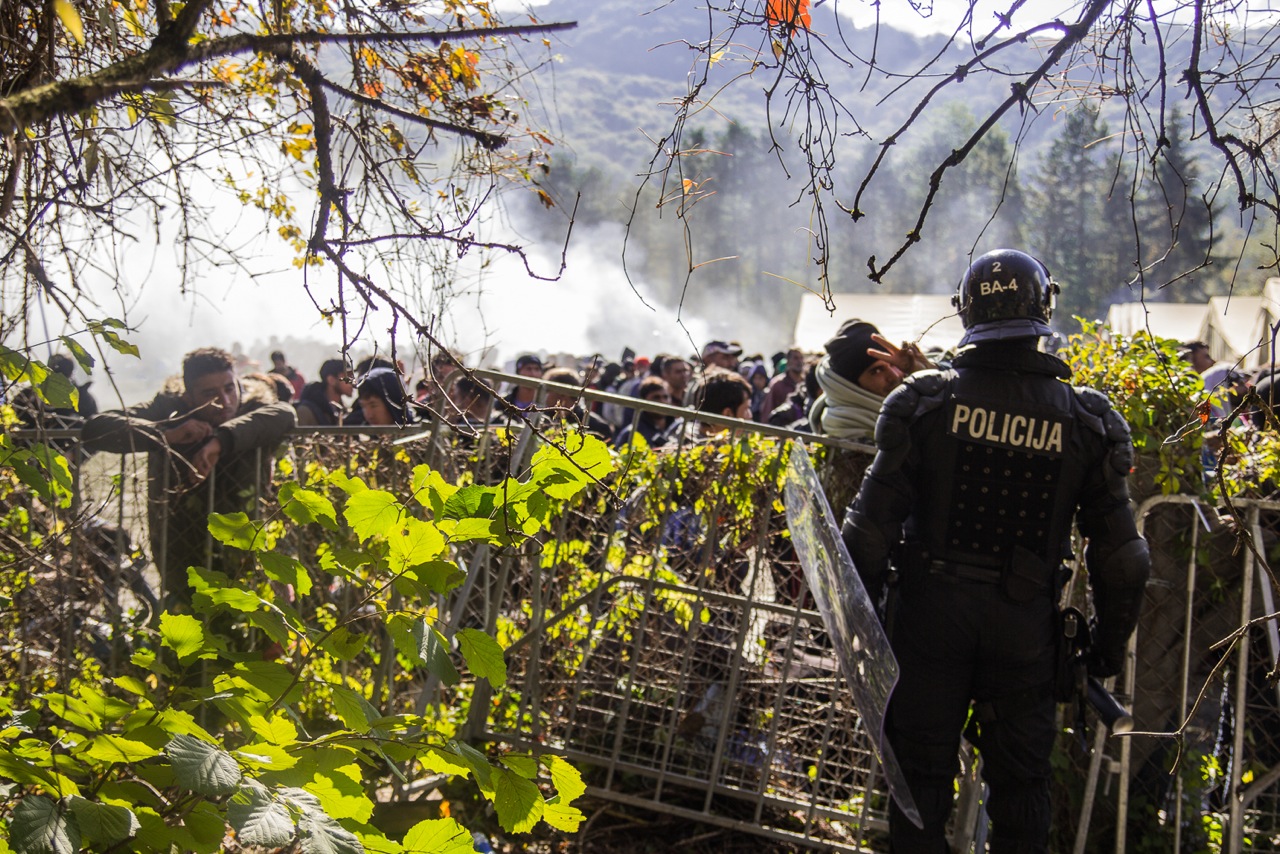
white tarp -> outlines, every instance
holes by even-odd
[[[1105,322],[1116,333],[1131,336],[1141,331],[1150,331],[1155,337],[1172,339],[1183,343],[1199,338],[1209,307],[1203,303],[1186,303],[1133,302],[1112,304]]]
[[[832,315],[817,294],[806,293],[803,297],[794,332],[794,345],[807,352],[822,352],[826,341],[835,335],[843,321],[856,318],[873,323],[889,341],[898,344],[904,341],[915,341],[925,350],[936,348],[944,350],[955,348],[963,334],[963,326],[948,295],[867,294],[851,293],[838,293],[831,295],[837,309]]]
[[[1210,298],[1207,312],[1198,337],[1209,345],[1210,353],[1216,361],[1236,362],[1241,360],[1250,365],[1257,357],[1256,351],[1260,340],[1256,333],[1263,306],[1263,298],[1259,296],[1217,296]]]
[[[1264,286],[1261,307],[1251,339],[1259,343],[1259,347],[1245,363],[1246,367],[1254,368],[1263,367],[1271,368],[1273,345],[1273,330],[1280,326],[1280,278],[1269,278]],[[1280,353],[1276,359],[1280,362]]]

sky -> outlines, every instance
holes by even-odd
[[[656,306],[640,283],[629,283],[620,266],[621,233],[617,231],[591,233],[575,232],[564,276],[557,282],[530,281],[516,259],[500,259],[486,271],[483,291],[462,296],[453,303],[441,328],[445,341],[461,350],[472,364],[502,365],[524,352],[588,354],[597,350],[614,360],[625,345],[642,354],[695,351],[710,339],[740,340],[750,350],[769,352],[788,346],[791,330],[777,328],[770,318],[729,311],[707,318],[680,317],[675,308]],[[300,286],[286,250],[258,260],[258,275],[251,277],[234,270],[206,270],[193,294],[181,295],[173,285],[175,255],[169,234],[157,241],[144,239],[129,249],[130,261],[120,285],[137,303],[129,318],[136,327],[128,336],[143,350],[143,363],[109,353],[111,367],[122,370],[117,381],[125,404],[148,397],[193,347],[214,345],[239,348],[250,358],[267,366],[269,350],[292,341],[291,361],[307,375],[313,375],[321,360],[334,355],[341,342],[340,331],[327,327]],[[965,7],[959,0],[936,0],[924,15],[905,0],[880,0],[881,22],[920,34],[953,31]],[[1060,15],[1069,20],[1077,3],[1067,0],[1028,0],[1016,21]],[[260,245],[280,247],[277,241],[261,239],[261,222],[245,221],[243,212],[218,211],[228,235],[257,229]],[[559,246],[532,249],[532,267],[548,275],[559,269]],[[390,347],[384,330],[375,328],[355,344],[353,358]],[[874,8],[864,0],[844,0],[838,9],[860,25],[871,23]],[[994,11],[1007,9],[1011,2],[981,1],[974,15],[975,28],[981,32],[994,21]],[[104,291],[117,283],[100,282]]]

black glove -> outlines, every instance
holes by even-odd
[[[1088,674],[1098,679],[1103,679],[1119,675],[1124,668],[1128,633],[1121,635],[1116,632],[1100,631],[1096,622],[1090,626],[1091,644],[1086,660]]]

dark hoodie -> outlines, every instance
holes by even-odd
[[[326,387],[324,381],[314,381],[305,385],[299,399],[294,405],[298,418],[298,424],[302,426],[336,426],[340,424],[341,410],[337,405],[328,400]]]

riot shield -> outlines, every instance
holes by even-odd
[[[905,816],[919,828],[923,824],[904,776],[884,735],[884,718],[891,693],[897,681],[899,668],[887,637],[849,555],[808,454],[801,442],[791,441],[785,484],[785,507],[792,541],[857,709],[869,731],[875,734],[873,748],[880,759],[891,795]]]

